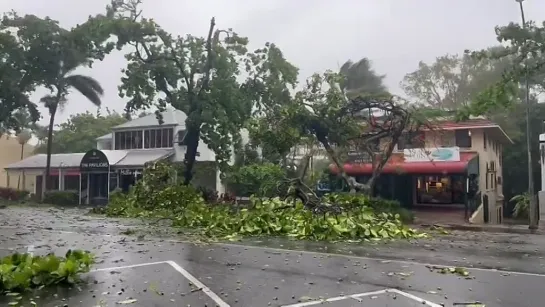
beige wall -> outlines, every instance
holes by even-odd
[[[489,205],[489,223],[493,224],[501,222],[500,219],[503,214],[503,185],[499,182],[503,183],[502,166],[500,163],[500,157],[502,154],[503,146],[498,139],[494,138],[490,131],[498,128],[490,128],[488,129],[471,129],[472,144],[471,148],[459,148],[463,152],[476,152],[479,157],[479,189],[483,197],[487,194]],[[456,146],[454,131],[425,131],[425,148],[450,147]],[[476,223],[484,223],[484,214],[482,208],[478,209],[470,221]],[[490,168],[491,163],[495,164],[495,171],[487,171],[487,164]],[[485,132],[487,136],[486,141],[486,150],[484,145]],[[487,181],[488,176],[488,185]]]
[[[3,168],[10,164],[16,162],[20,160],[21,150],[21,146],[18,142],[16,137],[4,135],[0,137],[0,187],[7,187],[7,173]],[[26,189],[32,192],[34,191],[35,176],[26,176]],[[17,188],[17,184],[19,176],[19,173],[13,173],[10,177],[10,187]],[[32,145],[28,144],[24,146],[24,154],[23,154],[25,158],[31,156],[34,148]]]

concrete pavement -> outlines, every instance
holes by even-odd
[[[359,252],[353,247],[345,247],[367,257],[340,255],[342,245],[257,240],[245,242],[254,246],[231,244],[192,244],[166,239],[129,236],[120,234],[124,226],[90,218],[83,222],[73,215],[75,227],[51,220],[45,212],[34,220],[5,219],[13,213],[23,214],[16,210],[12,212],[3,210],[0,215],[0,256],[16,251],[31,251],[37,254],[53,252],[61,255],[71,248],[91,250],[97,257],[96,269],[85,277],[85,283],[70,289],[60,288],[37,294],[29,294],[22,306],[29,306],[31,297],[40,307],[67,306],[240,306],[244,307],[277,306],[302,307],[320,305],[335,307],[360,306],[461,306],[455,304],[482,302],[487,306],[508,307],[540,306],[545,298],[545,275],[522,271],[532,271],[528,266],[520,272],[500,271],[490,268],[492,263],[481,265],[473,259],[454,261],[455,256],[467,248],[456,247],[440,249],[446,242],[425,241],[427,248],[409,248],[416,243],[397,243],[363,248]],[[518,261],[525,261],[536,266],[536,272],[540,272],[540,248],[535,255],[509,255],[497,258],[509,266],[509,258],[515,263],[511,267],[518,268]],[[427,261],[437,265],[469,265],[467,277],[449,273],[443,275]],[[471,242],[466,236],[465,240],[445,239],[459,246]],[[435,253],[443,257],[421,257],[428,253]],[[377,255],[387,255],[389,251],[396,254],[385,258]],[[5,306],[8,301],[4,298],[0,305]],[[482,259],[494,259],[485,254]],[[57,212],[54,216],[58,218],[63,215]],[[71,217],[62,217],[66,223]]]

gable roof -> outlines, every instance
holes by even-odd
[[[166,126],[184,125],[187,118],[186,114],[180,110],[174,109],[168,109],[161,113],[163,120],[163,124],[159,124],[155,113],[150,114],[140,118],[135,119],[117,126],[113,127],[113,130],[126,129],[143,127]]]

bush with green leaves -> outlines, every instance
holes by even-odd
[[[522,193],[524,194],[517,195],[511,198],[509,202],[515,203],[515,205],[513,209],[513,217],[519,219],[527,219],[529,215],[530,199],[529,194],[527,193]]]
[[[35,256],[28,254],[15,254],[2,258],[0,262],[0,293],[7,293],[20,292],[35,288],[65,283],[72,284],[78,281],[80,274],[89,272],[91,267],[94,263],[94,256],[88,252],[79,250],[69,250],[64,257],[59,257],[52,254],[44,256]]]
[[[110,195],[109,203],[106,209],[107,214],[115,216],[133,215],[129,212],[139,212],[140,216],[144,216],[149,215],[153,212],[165,212],[174,213],[178,212],[191,203],[204,203],[201,193],[193,187],[176,183],[174,179],[176,176],[170,164],[165,162],[159,162],[144,169],[142,178],[125,194],[118,191]]]
[[[384,212],[394,214],[399,214],[400,218],[403,223],[412,223],[414,220],[414,214],[410,210],[403,208],[398,201],[385,199],[378,197],[369,197],[359,194],[355,194],[344,192],[339,193],[326,194],[324,198],[327,202],[334,203],[343,203],[349,206],[367,206],[372,208],[375,212],[380,213]]]
[[[230,190],[236,194],[234,195],[247,197],[253,195],[270,197],[275,196],[277,183],[281,181],[286,177],[286,172],[278,165],[270,163],[262,163],[258,164],[250,164],[236,168],[227,173],[224,181]]]
[[[51,191],[46,191],[45,193],[43,202],[49,204],[61,206],[75,206],[79,204],[79,191],[65,190],[66,191],[53,190]]]

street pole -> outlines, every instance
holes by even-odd
[[[531,135],[530,112],[530,96],[529,75],[528,71],[527,62],[525,62],[525,94],[526,128],[527,155],[528,161],[528,193],[530,198],[529,211],[529,229],[534,230],[538,229],[538,219],[537,204],[534,189],[531,146]],[[523,4],[524,0],[516,0],[519,4],[521,14],[522,24],[523,29],[526,29],[526,24]]]

